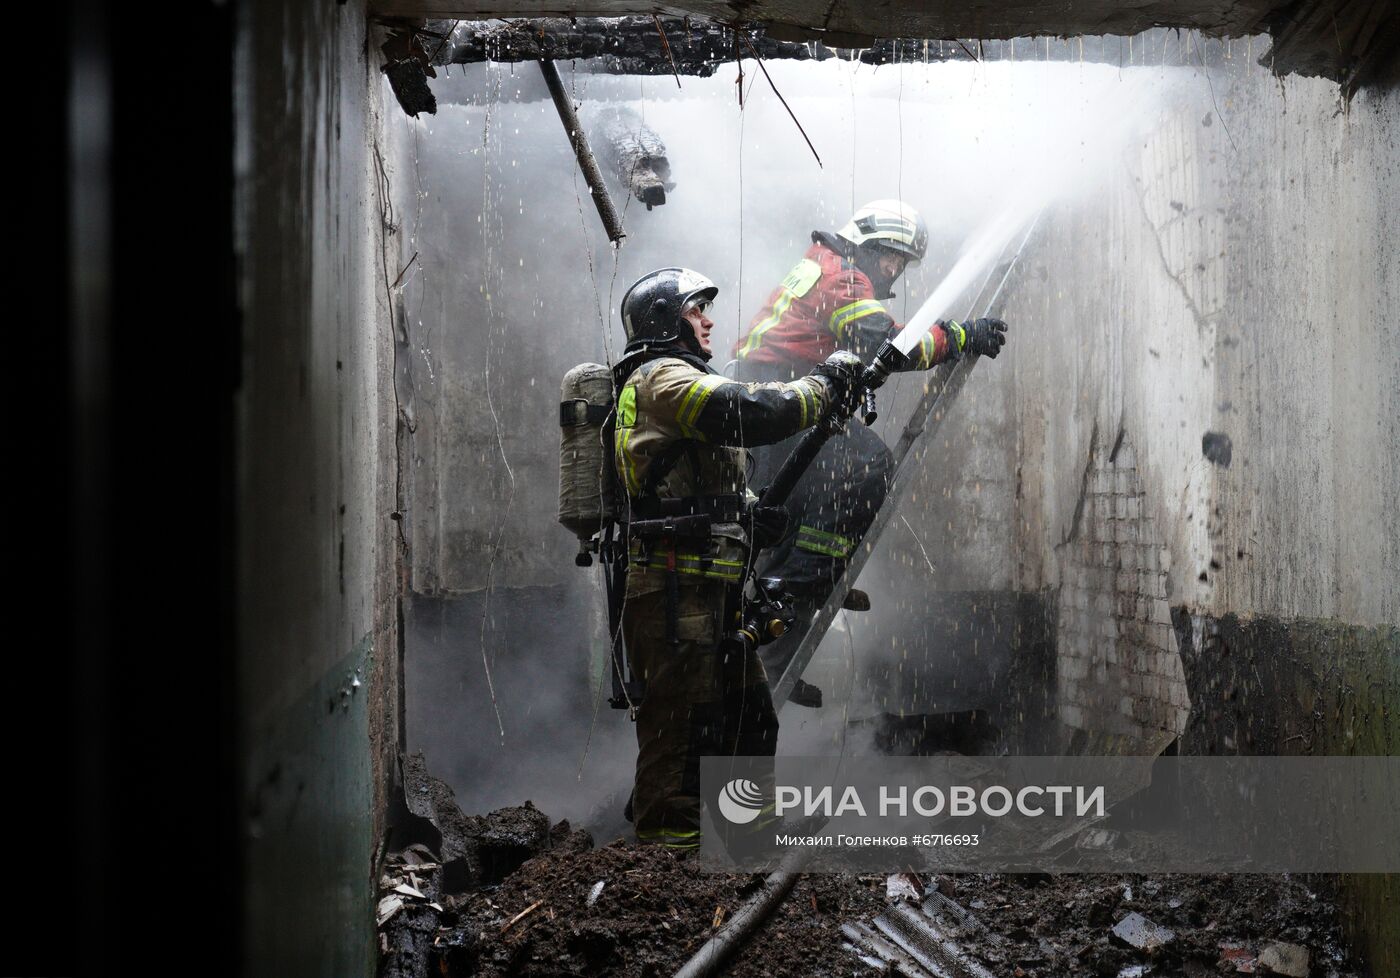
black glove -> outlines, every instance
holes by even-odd
[[[995,318],[981,318],[963,323],[948,321],[940,324],[947,335],[950,345],[960,354],[976,353],[992,358],[996,358],[1006,340],[1007,325],[1002,320]]]
[[[839,349],[833,353],[822,363],[813,368],[813,375],[821,377],[828,383],[832,403],[850,408],[852,413],[861,393],[860,383],[865,368],[863,363],[855,354]]]
[[[786,506],[766,506],[755,503],[746,508],[743,518],[743,524],[749,532],[752,549],[757,550],[774,547],[781,542],[788,532],[790,521]]]

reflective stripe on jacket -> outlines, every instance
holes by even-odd
[[[743,449],[739,446],[772,444],[815,424],[827,404],[827,384],[817,377],[803,377],[791,382],[741,383],[701,370],[679,358],[661,357],[644,363],[631,373],[619,394],[615,432],[615,463],[629,496],[638,497],[647,487],[652,463],[680,439],[690,440],[692,450],[682,451],[675,464],[654,489],[660,499],[745,492]]]
[[[651,492],[662,499],[746,493],[746,446],[776,443],[816,423],[829,402],[825,380],[806,376],[791,382],[738,383],[677,358],[664,356],[643,363],[631,372],[619,394],[615,422],[614,463],[630,500]],[[677,569],[680,573],[740,580],[747,557],[747,540],[740,524],[716,522],[708,547],[683,542],[676,547]],[[666,562],[662,554],[652,553],[649,571],[642,567],[629,574],[629,594],[659,585]],[[665,455],[675,460],[660,480],[652,480],[652,466]]]

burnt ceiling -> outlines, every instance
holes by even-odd
[[[587,41],[565,36],[574,31],[587,32],[586,22],[578,19],[632,15],[637,26],[629,39],[625,21],[606,28],[621,31],[614,71],[670,72],[674,55],[652,38],[653,14],[673,32],[706,30],[705,25],[740,25],[763,57],[805,56],[835,49],[888,50],[913,41],[971,42],[1017,38],[1132,35],[1158,27],[1196,30],[1214,38],[1269,34],[1274,43],[1261,62],[1278,72],[1326,76],[1340,82],[1348,92],[1382,77],[1394,81],[1393,65],[1400,50],[1400,17],[1392,0],[1149,0],[1125,4],[1119,0],[1070,0],[1066,2],[973,0],[698,0],[660,5],[632,0],[592,0],[578,5],[542,0],[377,0],[371,6],[379,18],[402,24],[507,19],[516,24],[516,39],[490,47],[469,41],[445,56],[439,51],[434,61],[521,60],[540,57],[542,47],[555,47],[558,57],[586,57],[568,48]],[[532,33],[538,40],[534,46],[522,38]],[[892,60],[877,54],[865,60]]]

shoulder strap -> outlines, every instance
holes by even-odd
[[[641,489],[640,498],[653,498],[661,483],[673,470],[683,454],[690,451],[692,466],[698,470],[698,453],[696,452],[694,440],[681,438],[671,443],[652,462],[648,470],[647,477]]]

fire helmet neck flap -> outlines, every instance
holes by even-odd
[[[883,250],[905,256],[906,265],[920,262],[926,253],[928,238],[927,224],[915,209],[900,200],[885,199],[870,202],[858,209],[847,224],[838,231],[837,235],[854,246],[854,259],[857,265],[871,280],[878,297],[886,297],[898,275],[885,276],[879,266],[879,256]]]
[[[620,311],[629,347],[662,346],[678,343],[707,360],[711,357],[702,351],[690,325],[683,317],[687,304],[697,301],[713,302],[718,293],[718,287],[707,277],[690,269],[678,267],[668,267],[649,272],[630,287],[621,302]]]

